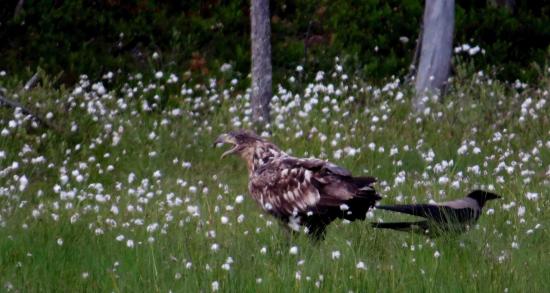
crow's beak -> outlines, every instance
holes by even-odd
[[[214,147],[228,143],[228,144],[232,144],[234,146],[229,150],[227,151],[222,154],[220,159],[221,159],[235,152],[237,148],[237,145],[235,139],[231,136],[227,134],[221,134],[215,141],[213,145]]]
[[[500,199],[502,198],[502,196],[492,193],[488,193],[487,199],[489,200]]]

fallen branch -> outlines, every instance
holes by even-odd
[[[16,101],[11,100],[1,95],[0,96],[0,105],[11,108],[15,109],[20,108],[23,114],[32,116],[36,120],[48,128],[55,130],[56,130],[56,128],[46,120],[39,115],[31,111],[31,110],[24,106],[20,103]]]
[[[37,71],[27,82],[26,84],[25,82],[24,90],[27,91],[34,87],[38,81],[39,79],[39,75]]]
[[[50,129],[58,131],[56,127],[38,114],[33,111],[27,107],[16,101],[11,100],[5,97],[0,92],[0,106],[2,106],[15,109],[19,108],[23,114],[32,116],[38,122]],[[37,71],[25,84],[23,90],[27,91],[35,86],[39,79],[39,74]]]

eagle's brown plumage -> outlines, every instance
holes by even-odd
[[[249,173],[249,191],[251,195],[265,211],[280,219],[292,229],[298,231],[300,226],[304,226],[309,235],[322,239],[326,226],[338,217],[352,221],[358,219],[364,220],[367,212],[380,197],[371,185],[377,180],[372,177],[353,177],[348,170],[326,161],[312,158],[308,159],[293,157],[281,151],[278,147],[256,135],[245,131],[236,131],[226,134],[222,134],[215,142],[232,144],[233,148],[225,152],[222,157],[231,154],[238,154],[246,161]]]

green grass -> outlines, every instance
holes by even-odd
[[[128,86],[110,88],[108,80],[103,82],[108,91],[103,97],[87,86],[81,94],[73,94],[73,89],[54,89],[46,84],[28,92],[20,91],[15,77],[2,77],[0,84],[8,88],[8,97],[19,92],[19,100],[28,105],[43,104],[35,110],[42,115],[52,111],[57,131],[31,127],[29,119],[15,116],[12,109],[0,109],[0,130],[9,130],[0,140],[0,285],[3,291],[43,292],[185,292],[212,291],[212,282],[218,282],[220,291],[249,292],[261,291],[387,292],[548,292],[550,272],[548,194],[550,187],[550,111],[547,88],[517,89],[479,76],[458,78],[445,98],[429,103],[430,114],[410,114],[410,88],[398,84],[394,89],[369,88],[362,80],[340,82],[338,75],[316,85],[333,83],[342,95],[322,91],[306,94],[307,85],[293,84],[277,94],[279,101],[273,103],[272,141],[295,155],[327,158],[359,175],[365,173],[379,177],[378,189],[384,197],[383,202],[443,201],[461,197],[474,188],[492,188],[505,198],[487,204],[495,213],[484,214],[472,230],[462,235],[431,239],[405,233],[373,230],[366,222],[333,222],[323,243],[313,243],[304,236],[289,238],[272,217],[263,214],[247,194],[247,173],[244,163],[233,157],[220,161],[221,149],[211,148],[217,135],[237,127],[247,128],[246,93],[221,78],[214,86],[187,81],[169,85],[164,81],[155,81],[153,92],[167,100],[167,109],[148,112],[141,107],[144,100],[154,103],[152,91],[144,92],[149,83],[127,79]],[[377,210],[369,221],[405,218]],[[319,100],[306,116],[299,113],[314,96]],[[346,156],[345,147],[361,148],[355,156]],[[20,191],[20,176],[28,178],[28,185]],[[527,193],[538,193],[538,200],[527,200]],[[120,141],[113,146],[114,131],[120,134]],[[438,165],[452,160],[452,164],[440,171]],[[146,227],[158,222],[158,229],[149,232]],[[181,87],[194,89],[192,94],[181,93]],[[235,203],[236,196],[245,195],[244,203]],[[123,88],[137,89],[131,98]],[[289,254],[292,246],[298,246],[298,255]],[[31,163],[41,155],[47,162]],[[70,131],[72,122],[78,124],[78,131]],[[462,145],[468,146],[465,154],[458,153]],[[119,98],[127,104],[125,108],[116,103]],[[221,267],[231,258],[228,271]],[[222,215],[230,219],[226,225],[221,222]],[[172,115],[173,109],[180,109],[181,115]],[[182,167],[182,162],[190,162],[191,168]],[[404,93],[404,99],[396,99],[398,92]],[[336,103],[322,101],[326,95]],[[404,172],[404,182],[395,181]],[[343,150],[340,158],[335,158],[336,151]],[[128,179],[132,172],[136,177],[132,183]],[[10,119],[19,125],[10,128]],[[288,107],[292,99],[298,107]],[[18,169],[8,168],[17,161]],[[356,268],[362,261],[366,269]],[[200,213],[192,215],[195,206]]]

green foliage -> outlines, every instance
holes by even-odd
[[[504,8],[494,8],[490,7],[483,9],[475,7],[469,9],[458,6],[457,13],[457,32],[455,40],[456,44],[471,43],[478,45],[485,50],[486,54],[476,61],[479,65],[494,69],[500,78],[511,80],[517,79],[535,81],[540,74],[537,63],[542,64],[549,61],[550,53],[550,6],[544,1],[536,1],[519,1],[514,13]]]
[[[15,18],[12,13],[18,1],[12,0],[1,3],[0,45],[2,69],[12,72],[20,72],[40,66],[51,74],[64,73],[62,81],[70,84],[75,82],[80,74],[95,76],[118,69],[150,70],[151,55],[157,51],[162,57],[162,68],[183,72],[190,69],[203,74],[226,62],[232,63],[239,72],[247,74],[250,66],[249,2],[241,0],[178,1],[153,1],[80,0],[68,1],[26,1],[20,13]],[[394,74],[402,75],[407,73],[414,50],[423,11],[423,1],[411,0],[401,1],[361,0],[285,1],[271,0],[272,20],[273,69],[277,80],[300,64],[309,68],[310,72],[329,69],[336,55],[347,61],[343,65],[356,73],[377,81]],[[498,77],[510,80],[518,79],[531,81],[540,74],[533,64],[542,64],[548,60],[550,39],[549,7],[543,0],[519,2],[514,14],[503,8],[494,8],[478,1],[457,1],[455,44],[467,43],[481,46],[487,54],[475,58],[476,69],[496,70]]]

